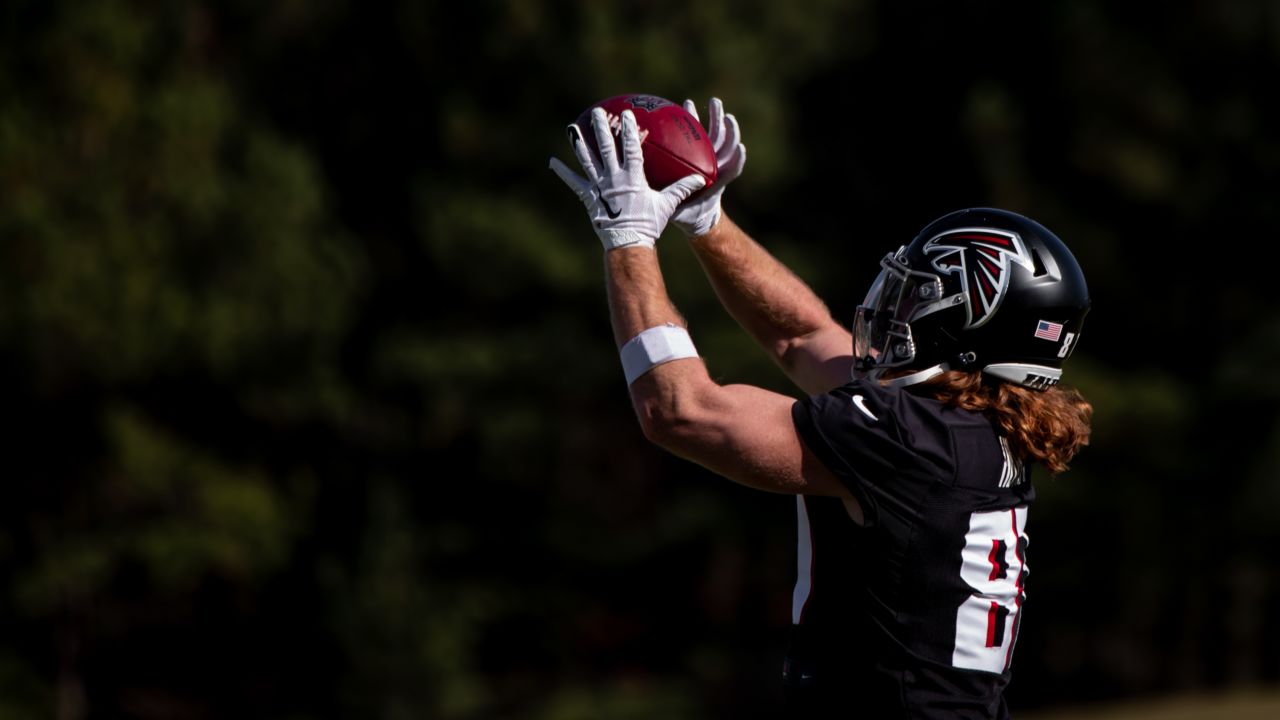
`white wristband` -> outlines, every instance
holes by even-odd
[[[625,343],[619,350],[626,380],[629,386],[639,377],[658,365],[677,359],[699,357],[686,328],[669,323],[664,325],[646,329]]]

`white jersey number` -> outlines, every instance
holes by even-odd
[[[956,634],[952,662],[954,667],[1000,673],[1008,667],[1016,638],[1019,611],[1024,598],[1023,580],[1028,571],[1025,559],[1028,540],[1025,530],[1027,507],[1017,507],[1006,510],[972,513],[962,553],[961,577],[974,591],[959,607],[956,618]]]

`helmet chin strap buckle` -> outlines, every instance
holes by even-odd
[[[972,351],[967,351],[957,356],[956,361],[956,367],[962,369],[968,368],[976,362],[978,356]]]

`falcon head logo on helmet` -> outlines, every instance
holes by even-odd
[[[940,273],[959,276],[960,286],[967,299],[967,329],[979,327],[986,323],[998,309],[1008,289],[1012,262],[1020,265],[1029,271],[1034,271],[1034,264],[1019,234],[987,227],[951,229],[930,239],[923,245],[923,252],[930,257],[932,267]]]

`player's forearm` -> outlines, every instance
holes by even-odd
[[[788,353],[803,339],[836,325],[827,307],[811,288],[724,215],[708,234],[691,239],[691,244],[720,301],[733,318],[785,368],[789,363]]]
[[[606,281],[611,319],[616,344],[620,348],[643,331],[670,323],[683,326],[684,321],[669,299],[654,249],[625,248],[606,252]],[[642,428],[649,439],[669,449],[674,449],[681,434],[678,429],[688,424],[687,412],[698,403],[692,400],[703,387],[711,382],[701,361],[697,357],[661,363],[638,376],[629,388],[633,405]]]
[[[648,248],[622,248],[605,253],[606,283],[610,315],[615,341],[618,348],[644,330],[669,323],[684,325],[683,319],[670,301],[654,249]]]

